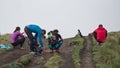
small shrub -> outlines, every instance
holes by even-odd
[[[25,65],[26,65],[32,61],[31,56],[29,55],[25,55],[23,56],[19,59],[18,60],[17,62],[22,64]]]

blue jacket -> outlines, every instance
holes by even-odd
[[[42,29],[37,25],[31,24],[27,26],[30,30],[31,32],[35,33],[35,36],[34,37],[36,41],[40,44],[40,47],[43,47],[42,36]]]

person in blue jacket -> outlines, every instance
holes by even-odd
[[[26,26],[25,27],[24,29],[26,34],[27,34],[29,41],[30,50],[33,52],[36,52],[36,48],[35,50],[36,47],[40,47],[42,51],[43,46],[42,37],[43,36],[44,36],[46,32],[47,31],[41,28],[37,25],[33,24],[31,24]],[[35,35],[33,35],[34,32]]]

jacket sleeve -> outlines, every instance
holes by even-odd
[[[18,32],[18,34],[20,37],[24,37],[23,33]]]
[[[95,29],[92,33],[93,35],[97,33],[98,29],[99,28]]]
[[[93,36],[96,31],[93,31],[92,34]]]
[[[42,36],[42,34],[38,34],[38,41],[40,45],[40,47],[43,47]]]

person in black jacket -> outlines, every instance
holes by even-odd
[[[48,33],[49,37],[48,38],[48,43],[50,44],[48,44],[51,51],[52,54],[53,52],[54,51],[59,53],[59,49],[62,44],[63,44],[63,40],[61,36],[58,32],[60,32],[56,29]]]

